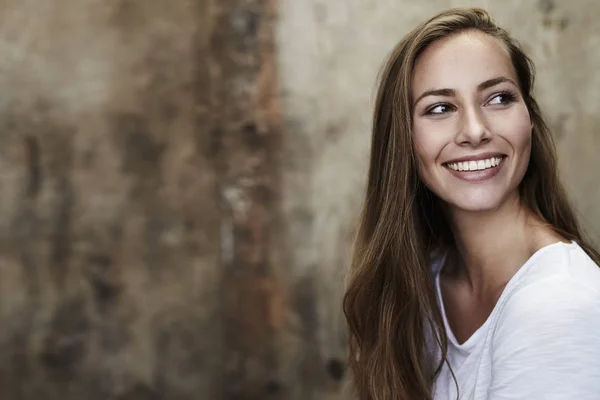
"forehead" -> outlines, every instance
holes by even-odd
[[[507,50],[499,40],[481,32],[474,31],[462,33],[438,40],[426,48],[417,60],[414,71],[412,88],[415,95],[423,91],[440,88],[467,89],[475,87],[480,83],[489,79],[503,76],[517,81],[516,74]]]

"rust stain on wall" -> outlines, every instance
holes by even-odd
[[[285,388],[278,375],[276,337],[284,325],[285,302],[284,291],[270,256],[279,212],[278,153],[280,145],[274,64],[274,34],[275,2],[263,0],[247,1],[228,0],[213,3],[214,32],[210,38],[213,58],[207,62],[215,68],[213,75],[219,82],[213,110],[218,117],[213,128],[212,143],[216,150],[215,161],[219,176],[219,189],[222,205],[221,211],[222,306],[221,310],[224,326],[224,344],[222,356],[224,365],[221,397],[225,399],[244,399],[285,398]]]

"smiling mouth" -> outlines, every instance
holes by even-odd
[[[443,165],[450,169],[454,171],[463,172],[480,171],[488,169],[493,168],[501,164],[505,156],[499,156],[478,160],[467,161],[459,162],[454,162],[444,163]]]

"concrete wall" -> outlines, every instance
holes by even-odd
[[[217,198],[213,194],[216,179],[208,145],[197,129],[198,64],[199,28],[206,27],[201,1],[35,1],[7,0],[0,3],[0,267],[0,399],[104,399],[197,398],[198,392],[208,396],[216,390],[221,338],[212,299],[219,295],[216,275],[220,251]]]

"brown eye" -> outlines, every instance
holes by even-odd
[[[442,103],[443,104],[438,104],[433,106],[429,108],[426,112],[427,115],[440,115],[450,111],[452,111],[452,106],[448,104]]]
[[[496,95],[489,101],[489,104],[494,105],[507,105],[511,103],[515,100],[515,96],[511,93],[507,92],[503,92]]]

